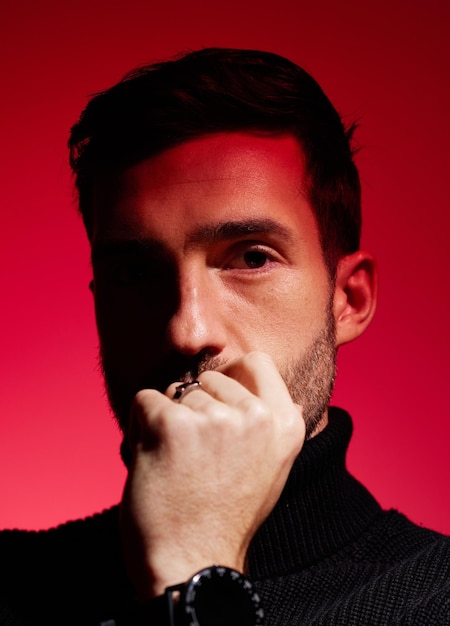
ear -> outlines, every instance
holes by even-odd
[[[336,338],[337,346],[347,343],[361,335],[370,323],[375,312],[377,297],[377,275],[374,258],[368,253],[361,250],[340,259],[337,267],[333,306],[333,310],[336,323]]]

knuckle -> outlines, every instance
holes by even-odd
[[[208,412],[208,417],[213,420],[219,422],[223,422],[230,417],[230,411],[229,407],[221,403],[214,403],[210,405]]]
[[[133,399],[131,406],[130,415],[130,421],[136,421],[140,423],[144,424],[148,421],[149,417],[149,408],[151,405],[151,399],[152,393],[148,390],[142,390],[137,393]]]
[[[146,405],[149,399],[149,396],[151,396],[151,390],[145,389],[141,389],[143,390],[138,391],[134,397],[133,402],[133,407],[142,407]]]
[[[260,421],[265,421],[271,418],[272,413],[270,409],[266,403],[256,396],[249,396],[240,401],[240,408],[244,414],[251,417],[252,419]]]

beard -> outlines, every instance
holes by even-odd
[[[324,326],[300,357],[294,358],[290,362],[277,366],[294,403],[302,406],[306,429],[306,439],[311,438],[323,418],[326,411],[333,391],[336,372],[336,343],[335,322],[330,301],[325,318]],[[161,365],[157,373],[139,382],[133,390],[124,390],[119,378],[108,365],[107,359],[101,354],[101,364],[109,403],[121,430],[125,434],[121,447],[121,455],[125,465],[129,467],[131,455],[126,436],[131,405],[135,395],[139,390],[147,388],[158,389],[162,394],[170,384],[176,381],[181,383],[195,381],[203,371],[214,370],[225,364],[226,360],[211,355],[206,351],[197,355],[187,357],[178,353]]]
[[[327,313],[324,327],[312,342],[304,354],[279,370],[290,393],[293,402],[301,406],[306,428],[306,440],[310,439],[318,427],[325,414],[333,392],[336,374],[336,360],[337,352],[336,343],[335,320],[330,306]]]

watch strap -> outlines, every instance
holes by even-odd
[[[217,609],[217,624],[229,623],[242,624],[246,626],[256,626],[264,624],[264,613],[259,596],[254,589],[250,580],[235,570],[221,566],[211,566],[196,573],[188,582],[168,587],[163,594],[149,600],[141,606],[138,622],[139,626],[201,626],[216,623],[216,619],[212,613],[215,605]],[[198,621],[197,613],[199,606],[204,617]],[[199,592],[203,599],[199,605],[197,600]],[[206,597],[202,590],[207,585]],[[231,594],[228,601],[228,589]],[[226,586],[222,588],[222,581]],[[211,590],[212,597],[208,596]]]
[[[184,584],[166,588],[165,592],[161,595],[151,599],[144,603],[141,607],[140,613],[139,626],[180,626],[180,620],[178,603],[174,602],[173,593],[184,588]]]

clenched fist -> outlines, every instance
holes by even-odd
[[[294,460],[303,445],[305,430],[300,407],[293,403],[282,378],[268,355],[254,352],[227,364],[218,370],[204,372],[198,377],[202,384],[181,397],[179,401],[173,399],[177,383],[172,384],[163,395],[155,390],[142,390],[136,396],[132,409],[129,435],[133,458],[125,488],[121,509],[123,546],[128,572],[142,600],[161,594],[166,587],[186,580],[201,568],[216,563],[243,571],[246,553],[254,534],[273,508],[283,488]]]

